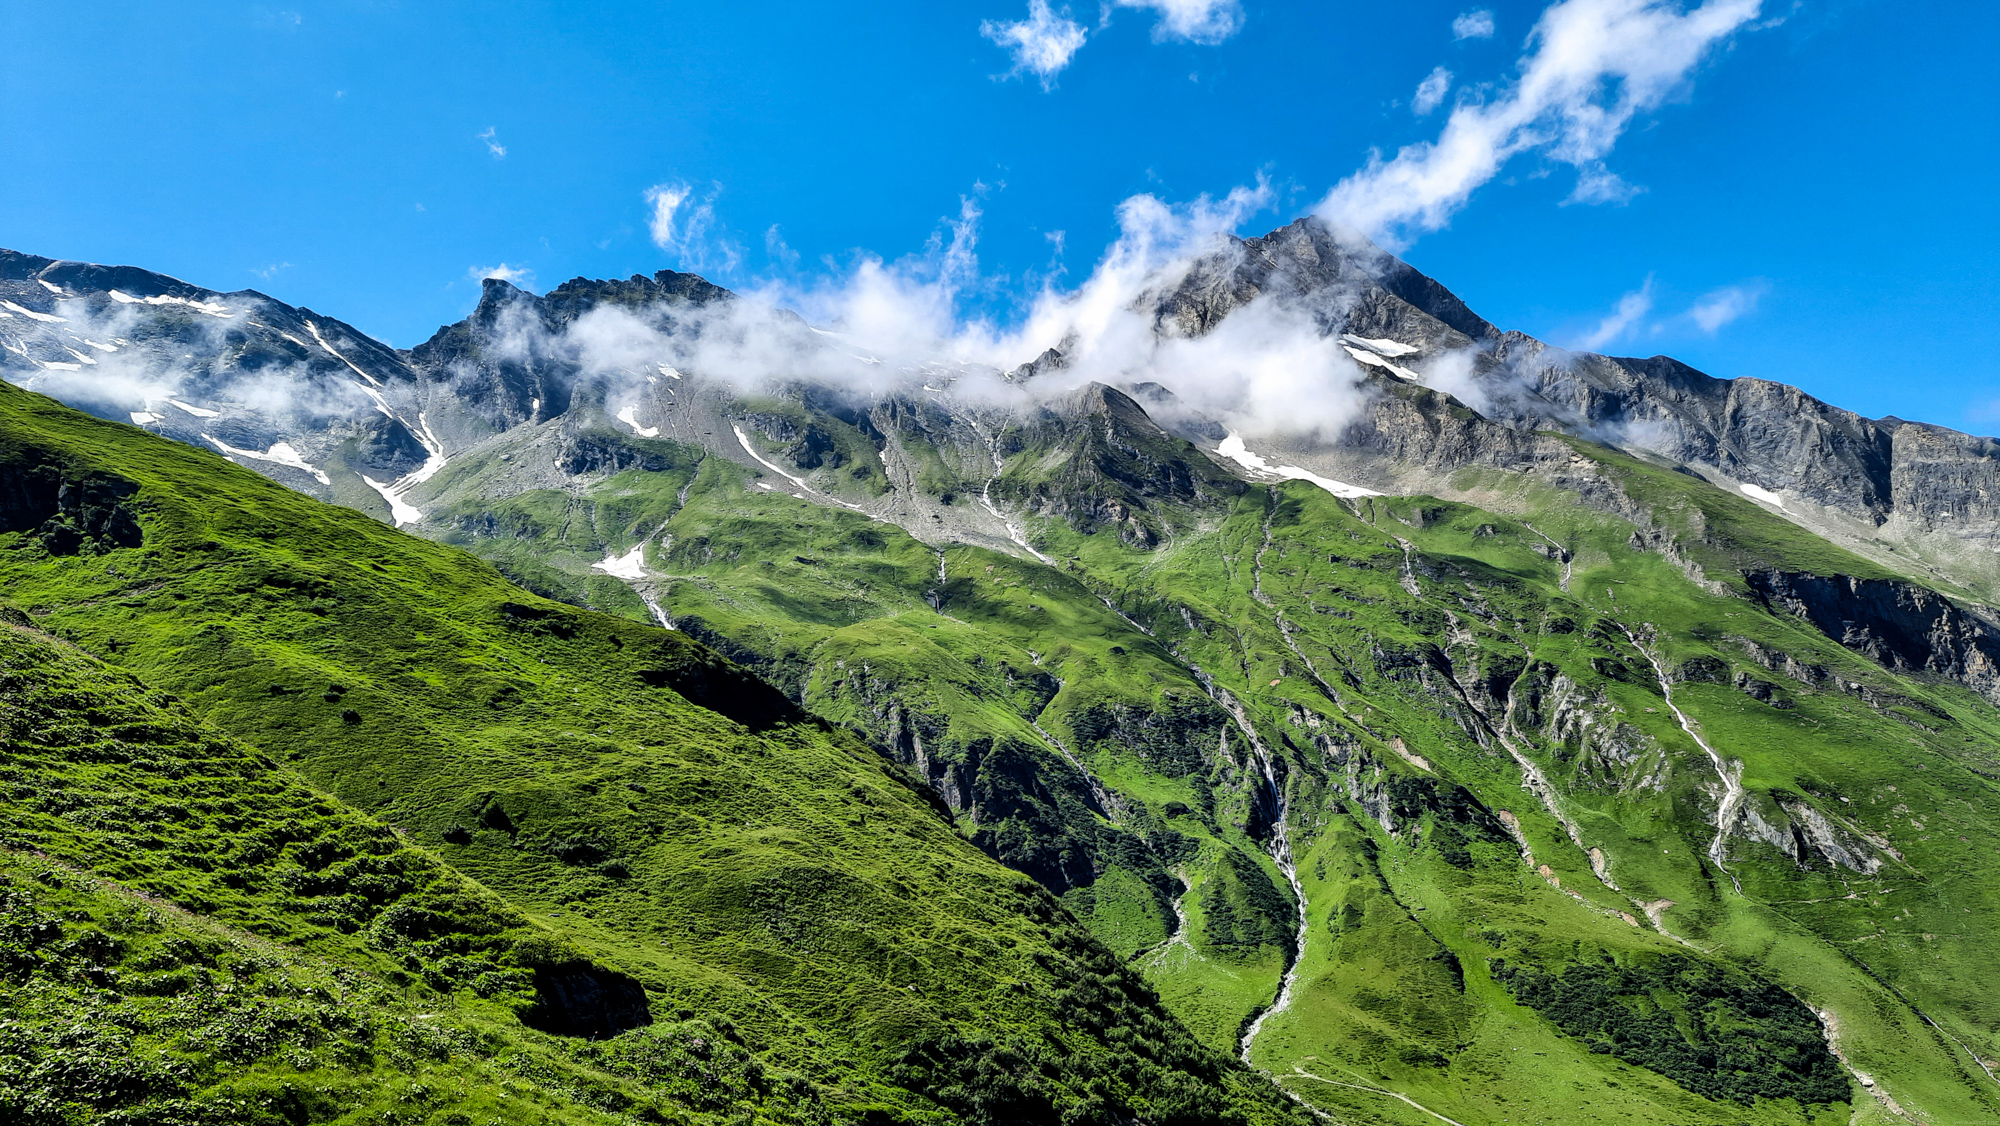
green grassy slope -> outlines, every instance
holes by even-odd
[[[791,1075],[764,1072],[723,1020],[669,1019],[607,1042],[543,1032],[563,1016],[560,987],[607,974],[580,961],[566,939],[453,872],[388,827],[312,790],[288,770],[196,721],[168,697],[36,630],[0,624],[0,822],[0,1022],[0,1118],[26,1126],[87,1121],[281,1123],[344,1121],[530,1122],[727,1121],[748,1113],[800,1124],[829,1119],[813,1085]]]
[[[1308,946],[1297,1004],[1272,1022],[1256,1058],[1329,1104],[1397,1110],[1359,1087],[1389,1086],[1461,1121],[1498,1120],[1522,1102],[1565,1121],[1737,1121],[1746,1113],[1625,1072],[1657,1048],[1634,1042],[1606,1054],[1530,1015],[1493,981],[1491,965],[1529,957],[1549,973],[1611,959],[1633,971],[1682,946],[1739,964],[1833,1014],[1847,1058],[1931,1121],[1978,1121],[1994,1113],[1999,1092],[1955,1037],[1992,1057],[1996,1014],[1971,983],[1987,972],[1996,897],[1975,856],[1993,847],[2000,818],[1986,744],[1993,710],[1962,688],[1897,679],[1797,622],[1699,587],[1665,557],[1633,546],[1631,524],[1554,501],[1533,522],[1576,554],[1569,595],[1531,529],[1475,510],[1420,499],[1345,505],[1295,484],[1231,518],[1216,552],[1154,567],[1134,592],[1236,627],[1228,632],[1175,631],[1177,615],[1137,604],[1188,655],[1241,685],[1280,739],[1299,746],[1293,805],[1323,811],[1322,778],[1339,785],[1347,818],[1300,826],[1307,897],[1330,921]],[[1810,807],[1859,855],[1863,833],[1895,841],[1876,873],[1789,854],[1736,828],[1722,867],[1705,861],[1719,794],[1715,770],[1670,714],[1651,667],[1656,657],[1676,681],[1675,702],[1742,773],[1748,813],[1778,826]],[[1780,525],[1711,543],[1712,555],[1781,552],[1788,526],[1718,493],[1722,515]],[[1839,671],[1811,689],[1751,662],[1747,643]],[[1950,817],[1955,833],[1903,833],[1889,815],[1892,804]],[[1924,726],[1858,697],[1866,686],[1879,702],[1935,700]],[[1538,800],[1508,745],[1552,782],[1553,801]],[[1819,1112],[1780,1101],[1754,1107],[1778,1121]],[[1445,781],[1469,788],[1491,817],[1446,798]],[[1352,970],[1378,963],[1393,984],[1356,986]],[[1448,959],[1464,976],[1456,992],[1425,967]],[[1386,892],[1403,910],[1369,913]],[[1362,891],[1354,930],[1340,921]],[[1356,849],[1346,819],[1374,846]]]
[[[589,564],[642,542],[649,588],[677,622],[754,664],[817,713],[855,724],[931,778],[959,813],[961,831],[1058,894],[1210,1044],[1233,1050],[1249,1018],[1273,1004],[1289,954],[1293,892],[1272,858],[1279,795],[1309,919],[1290,1006],[1261,1025],[1251,1057],[1301,1095],[1352,1120],[1621,1122],[1984,1121],[2000,1114],[2000,1018],[1988,989],[2000,899],[1986,858],[2000,842],[1993,706],[1958,684],[1892,673],[1746,594],[1742,571],[1762,568],[1886,578],[1876,567],[1704,482],[1581,443],[1561,488],[1501,473],[1457,483],[1491,510],[1415,497],[1344,503],[1301,483],[1198,503],[1152,500],[1142,536],[1097,518],[1039,521],[1034,539],[1055,567],[958,546],[940,554],[891,527],[758,489],[754,474],[687,450],[681,477],[628,472],[544,503],[564,517],[468,540],[477,551],[540,561],[564,597],[593,600]],[[1742,1067],[1727,1065],[1749,1040],[1789,1044],[1828,1028],[1847,1068],[1812,1047]],[[1029,448],[1007,463],[1015,493],[1064,496],[1062,479],[1038,486],[1048,449]],[[1725,799],[1733,812],[1719,864],[1708,856]],[[1676,706],[1722,760],[1721,771],[1675,716]],[[1630,1016],[1579,1024],[1578,1008]]]
[[[730,1022],[763,1065],[799,1075],[838,1116],[913,1117],[946,1112],[974,1121],[1087,1120],[1130,1114],[1171,1121],[1273,1120],[1296,1113],[1266,1086],[1162,1016],[1150,992],[1036,887],[985,858],[863,742],[798,712],[779,694],[681,635],[544,601],[510,585],[477,559],[301,497],[212,456],[0,388],[0,471],[16,482],[0,542],[0,585],[42,625],[179,696],[195,715],[402,832],[597,963],[643,985],[656,1021],[681,1012]],[[581,1006],[589,1018],[620,1024],[605,1006]]]
[[[1221,742],[1246,761],[1244,739],[1188,668],[1099,599],[1081,576],[974,546],[932,550],[891,525],[759,488],[755,473],[670,443],[631,440],[668,469],[633,469],[604,478],[580,497],[539,490],[494,503],[470,498],[436,521],[479,530],[448,535],[559,596],[647,620],[637,595],[592,567],[637,546],[676,625],[757,669],[823,717],[861,729],[928,779],[956,811],[963,832],[997,858],[1043,882],[1120,955],[1157,952],[1176,928],[1177,899],[1195,923],[1194,941],[1170,952],[1181,962],[1196,951],[1200,987],[1176,1008],[1212,1044],[1227,1049],[1247,1015],[1268,998],[1282,969],[1290,906],[1267,893],[1247,902],[1240,871],[1268,866],[1249,830],[1262,819],[1240,768],[1212,778],[1205,764]],[[1219,895],[1244,909],[1235,927],[1202,906]],[[1076,764],[1085,760],[1093,776],[1122,797],[1107,803]],[[1226,977],[1238,983],[1225,999],[1213,988]]]

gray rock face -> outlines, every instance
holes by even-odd
[[[224,454],[303,492],[360,506],[372,494],[360,475],[389,481],[418,470],[431,454],[422,430],[417,375],[403,355],[336,320],[285,305],[252,290],[221,294],[132,267],[105,267],[0,251],[0,376],[89,411]]]
[[[1193,266],[1176,286],[1154,296],[1162,331],[1194,335],[1211,331],[1233,312],[1257,300],[1288,302],[1309,309],[1328,333],[1341,332],[1374,390],[1365,415],[1332,441],[1304,442],[1274,434],[1263,444],[1312,468],[1388,491],[1450,492],[1444,474],[1468,464],[1534,470],[1566,461],[1566,453],[1533,432],[1554,431],[1609,444],[1695,473],[1760,499],[1775,497],[1787,517],[1873,559],[1929,581],[1944,579],[1986,597],[2000,592],[2000,442],[1898,418],[1868,419],[1780,383],[1750,377],[1717,379],[1668,357],[1622,358],[1565,351],[1518,332],[1500,332],[1439,284],[1372,246],[1343,239],[1310,218],[1260,238],[1237,241]],[[1429,400],[1412,389],[1427,386],[1439,394]]]
[[[785,313],[761,319],[762,342],[801,358],[799,379],[755,392],[786,406],[747,409],[742,389],[702,374],[582,356],[574,330],[595,313],[615,310],[663,339],[685,339],[735,296],[697,276],[669,271],[622,280],[571,280],[542,297],[490,280],[474,313],[407,352],[389,348],[338,322],[249,291],[218,293],[136,268],[70,263],[0,250],[0,376],[211,450],[307,492],[410,523],[454,480],[445,465],[476,450],[520,449],[481,486],[510,491],[614,472],[645,461],[630,440],[668,437],[776,475],[773,487],[871,512],[933,542],[1019,543],[1002,506],[1115,527],[1136,544],[1158,539],[1152,502],[1197,503],[1254,474],[1185,446],[1213,452],[1228,432],[1156,382],[1052,397],[1023,420],[957,401],[945,369],[907,389],[857,393],[809,374],[842,345]],[[1378,491],[1451,494],[1453,472],[1472,465],[1534,473],[1597,504],[1622,504],[1577,474],[1562,434],[1607,443],[1757,497],[1806,527],[1923,581],[1948,581],[1980,596],[2000,591],[2000,443],[1931,425],[1857,416],[1779,382],[1714,378],[1664,356],[1640,360],[1569,352],[1483,321],[1445,287],[1375,247],[1308,218],[1202,257],[1140,298],[1163,337],[1201,337],[1256,301],[1285,304],[1355,358],[1365,406],[1337,436],[1245,435],[1261,456]],[[1057,385],[1068,358],[1057,347],[999,377],[1018,386]],[[1001,465],[1031,448],[1042,466],[1031,483]]]
[[[1961,681],[2000,703],[2000,627],[1967,612],[1934,591],[1902,581],[1768,571],[1749,572],[1745,577],[1761,599],[1810,623],[1826,635],[1892,669],[1930,673]]]

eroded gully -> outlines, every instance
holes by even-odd
[[[1726,864],[1726,840],[1729,827],[1739,814],[1746,794],[1741,779],[1745,764],[1738,760],[1733,767],[1700,733],[1696,726],[1674,701],[1670,678],[1662,657],[1641,641],[1636,633],[1621,623],[1620,628],[1633,646],[1649,663],[1659,684],[1664,702],[1683,730],[1707,755],[1723,784],[1724,792],[1715,817],[1716,832],[1707,853],[1712,864],[1729,877],[1739,896],[1743,894],[1741,882]]]

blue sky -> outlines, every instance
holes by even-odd
[[[504,265],[538,291],[572,278],[689,267],[735,287],[843,276],[864,258],[918,259],[974,201],[978,279],[961,293],[966,311],[1007,318],[1044,285],[1079,285],[1118,234],[1118,204],[1143,193],[1174,204],[1268,184],[1240,233],[1263,232],[1335,200],[1404,244],[1403,255],[1501,326],[1620,354],[1670,353],[1717,375],[1777,378],[1859,411],[2000,431],[2000,373],[1990,342],[2000,290],[1995,42],[2000,4],[1847,0],[1564,0],[1558,11],[1705,27],[1684,59],[1663,34],[1607,47],[1590,65],[1629,75],[1505,134],[1491,175],[1463,173],[1417,219],[1393,177],[1356,171],[1409,145],[1439,141],[1458,108],[1477,126],[1526,98],[1548,3],[1151,0],[1034,5],[1028,0],[848,4],[315,2],[85,5],[6,0],[0,26],[14,62],[1,75],[0,245],[45,255],[142,265],[218,289],[256,288],[410,347],[472,307],[479,274]],[[1613,104],[1650,82],[1609,136],[1564,110]],[[661,198],[680,204],[656,232]]]

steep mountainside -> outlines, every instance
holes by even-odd
[[[601,1045],[567,1032],[638,1014],[592,1001],[631,992],[630,979],[584,960],[560,929],[538,924],[374,820],[310,789],[282,766],[194,720],[182,705],[29,626],[27,616],[9,607],[0,630],[0,730],[6,765],[0,891],[6,1033],[0,1040],[0,1109],[7,1121],[40,1126],[86,1120],[173,1122],[288,1122],[462,1113],[464,1120],[598,1122],[690,1115],[701,1122],[752,1109],[778,1121],[822,1122],[826,1113],[810,1083],[762,1072],[723,1018],[684,1013]],[[715,1078],[710,1091],[690,1091],[682,1076],[704,1070]]]
[[[143,691],[80,658],[23,657],[4,724],[11,848],[44,852],[231,926],[427,987],[422,1004],[466,1007],[493,1036],[611,1037],[610,1072],[620,1052],[660,1056],[656,1099],[726,1112],[766,1090],[687,1092],[702,1070],[645,1037],[700,1036],[699,1020],[741,1038],[715,1050],[718,1082],[749,1083],[758,1065],[784,1074],[774,1100],[839,1120],[1272,1121],[1296,1112],[1227,1055],[1202,1048],[1161,1010],[1151,992],[1037,888],[962,842],[924,793],[857,738],[804,715],[774,690],[680,634],[548,602],[510,585],[475,558],[296,494],[209,454],[92,418],[10,386],[0,396],[0,586],[36,623],[184,701],[183,718],[125,717],[117,695]],[[317,1059],[245,1050],[199,1061],[228,1091],[243,1082],[315,1090]],[[592,1062],[588,1050],[528,1037],[526,1053]],[[605,1093],[571,1101],[642,1118],[640,1103]],[[493,891],[486,899],[455,892],[446,863]],[[299,1118],[326,1121],[352,1107],[358,1093]],[[166,1098],[188,1093],[192,1080],[146,1088]],[[190,713],[244,746],[195,730]],[[167,1042],[161,1051],[201,1054],[201,1044]],[[327,790],[311,795],[291,771]]]
[[[1425,422],[1376,414],[1335,444],[1280,444],[1287,458],[1327,467],[1393,492],[1416,488],[1449,493],[1447,472],[1472,463],[1533,469],[1550,448],[1502,430],[1555,430],[1602,441],[1691,469],[1895,570],[1929,581],[1951,582],[1983,599],[2000,592],[2000,501],[2000,443],[1895,417],[1869,420],[1785,385],[1753,378],[1716,379],[1667,357],[1631,359],[1570,352],[1488,324],[1440,285],[1372,247],[1342,241],[1315,220],[1302,220],[1267,236],[1237,242],[1196,266],[1157,297],[1160,322],[1174,331],[1196,335],[1257,298],[1306,304],[1343,333],[1350,351],[1379,378],[1436,386],[1480,412],[1481,424],[1450,426],[1437,411],[1423,412]]]
[[[1351,1122],[1984,1122],[2000,1116],[2000,1012],[1990,991],[2000,900],[1987,860],[2000,844],[2000,632],[1986,606],[1994,522],[1970,499],[1997,463],[1979,438],[1851,416],[1774,383],[1713,380],[1671,363],[1564,354],[1492,326],[1410,267],[1305,221],[1188,264],[1141,299],[1162,340],[1201,338],[1250,307],[1298,311],[1358,365],[1360,409],[1334,438],[1235,432],[1157,381],[1110,387],[1076,377],[1059,349],[1006,374],[935,362],[887,373],[858,342],[750,304],[689,274],[566,284],[541,297],[490,281],[474,315],[409,353],[349,345],[338,324],[269,301],[118,275],[122,302],[86,266],[10,258],[20,316],[0,324],[19,381],[221,452],[251,468],[479,555],[550,603],[474,584],[518,611],[422,609],[456,587],[438,569],[343,570],[347,539],[291,549],[337,585],[297,595],[331,614],[312,667],[358,717],[302,768],[342,797],[440,840],[441,856],[499,893],[588,925],[590,955],[641,979],[655,934],[703,934],[714,904],[694,891],[736,864],[654,860],[677,899],[660,924],[602,873],[685,816],[720,832],[715,788],[677,787],[643,815],[604,780],[647,755],[645,671],[684,659],[713,679],[758,674],[714,703],[752,737],[826,749],[763,774],[800,811],[841,792],[812,764],[893,759],[936,800],[925,849],[964,842],[1029,878],[1123,962],[1209,1047],[1240,1056],[1320,1111]],[[260,694],[295,677],[231,672],[300,658],[236,624],[279,579],[201,572],[197,607],[138,602],[117,619],[94,588],[45,586],[38,608],[162,686],[203,685],[205,715],[258,744],[300,731]],[[42,488],[34,551],[117,549],[144,530],[116,482],[77,479]],[[702,953],[764,990],[845,964],[836,944],[779,970],[726,933]],[[871,806],[818,844],[816,864],[900,872]],[[438,665],[473,625],[510,640],[507,693]],[[232,359],[296,320],[324,352],[254,380]],[[294,406],[336,360],[369,395],[336,425]],[[127,351],[150,381],[210,395],[101,405],[126,385],[101,368]],[[523,861],[512,794],[584,861]],[[812,994],[782,994],[785,1013],[838,1044],[855,1015]],[[573,690],[593,711],[525,737],[504,717]],[[441,748],[418,759],[340,749],[370,737],[378,699],[395,705],[394,744]],[[59,340],[89,332],[98,364],[44,359]],[[744,383],[724,369],[749,352],[789,375]],[[527,783],[548,760],[567,763],[559,796]],[[852,920],[849,938],[896,925],[898,906]],[[370,553],[412,541],[357,519]],[[532,661],[560,661],[568,679],[519,684]],[[928,1082],[974,1084],[930,1053]],[[411,434],[400,463],[364,461]],[[1145,1056],[1194,1075],[1198,1055]]]

